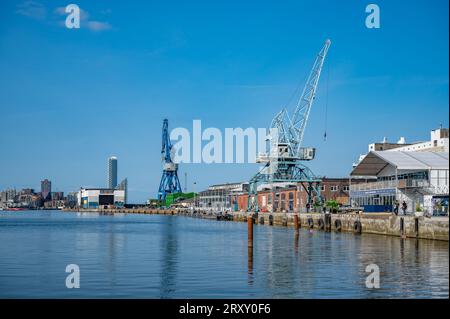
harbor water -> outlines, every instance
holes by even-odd
[[[100,215],[96,213],[73,213],[57,211],[26,211],[12,212],[0,211],[0,298],[449,298],[449,242],[426,240],[406,239],[377,235],[311,231],[301,228],[297,234],[293,228],[254,225],[253,251],[247,248],[247,225],[243,223],[200,219],[180,216],[119,214],[111,215]],[[77,264],[80,270],[80,288],[67,289],[66,284],[66,267],[70,264]],[[380,271],[380,288],[366,288],[366,266],[376,264]]]

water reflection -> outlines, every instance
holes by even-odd
[[[254,280],[253,273],[253,246],[248,246],[247,253],[247,262],[248,280],[248,284],[251,285],[252,285]]]
[[[373,235],[314,231],[258,225],[254,226],[253,248],[248,248],[247,225],[243,223],[209,221],[178,216],[144,215],[104,216],[85,214],[26,212],[22,214],[1,213],[0,226],[0,297],[127,297],[168,298],[376,298],[448,298],[449,262],[448,242],[432,241]],[[64,289],[65,267],[69,263],[79,263],[82,274],[82,289],[72,290]],[[377,263],[381,273],[381,289],[366,289],[366,266]]]
[[[178,240],[176,225],[177,218],[169,215],[166,222],[162,224],[161,237],[161,241],[162,249],[161,247],[162,258],[160,275],[161,279],[160,284],[160,298],[170,298],[175,290],[176,284],[175,285],[177,270],[177,262]]]

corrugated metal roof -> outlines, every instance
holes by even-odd
[[[439,152],[415,152],[393,151],[373,151],[368,154],[352,171],[351,175],[362,176],[375,176],[381,172],[386,166],[391,165],[400,170],[417,170],[440,169],[449,169],[449,153]]]

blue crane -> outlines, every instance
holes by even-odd
[[[163,122],[162,133],[162,147],[161,151],[163,164],[163,172],[160,183],[158,194],[158,200],[164,200],[167,194],[174,193],[182,193],[180,182],[178,176],[178,164],[174,163],[172,159],[172,155],[173,147],[171,143],[169,134],[168,129],[168,120],[164,118]]]

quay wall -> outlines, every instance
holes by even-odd
[[[352,232],[358,234],[365,233],[396,236],[406,238],[413,238],[449,241],[449,217],[432,217],[432,218],[409,216],[398,216],[388,213],[353,213],[341,214],[305,213],[296,214],[294,213],[261,213],[257,214],[252,214],[255,224],[295,227],[295,220],[294,216],[298,214],[298,228],[314,229],[326,231],[333,231]],[[104,209],[92,210],[78,209],[74,211],[83,212],[96,212],[102,214],[124,213],[129,214],[151,214],[174,215],[182,215],[202,218],[217,219],[216,215],[211,215],[199,212],[194,215],[191,210],[185,209],[152,209],[148,208],[132,209]],[[248,212],[230,212],[228,220],[239,222],[247,222],[247,217],[250,216]]]
[[[429,239],[449,241],[449,217],[434,217],[430,218],[410,216],[396,216],[392,214],[376,213],[350,214],[333,214],[311,213],[309,214],[298,214],[298,228],[304,228],[317,229],[327,231],[340,231],[358,233],[365,233],[385,235],[412,238]],[[294,213],[265,213],[254,216],[255,223],[267,225],[286,226],[294,227]],[[247,213],[234,213],[234,220],[239,221],[247,221]],[[355,226],[356,221],[360,223],[359,228]],[[326,220],[326,215],[328,215],[331,222]]]

